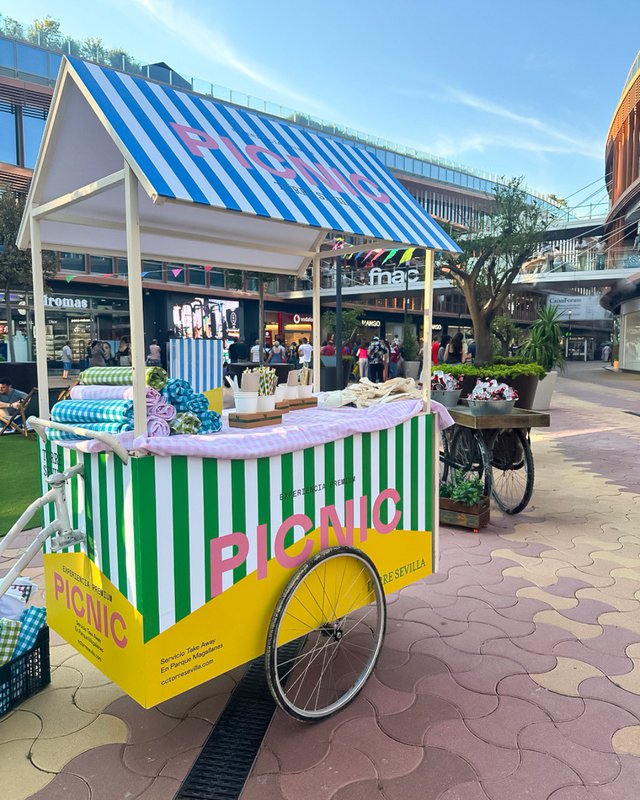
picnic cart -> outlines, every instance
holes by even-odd
[[[549,427],[551,417],[546,413],[516,408],[506,414],[473,414],[468,406],[461,405],[448,409],[455,423],[454,427],[443,432],[440,447],[440,479],[445,482],[459,470],[464,474],[476,474],[483,482],[483,495],[492,496],[499,508],[509,514],[517,514],[525,508],[531,499],[534,483],[534,461],[530,443],[530,430],[534,427]]]
[[[40,413],[31,423],[42,436],[42,474],[47,491],[13,527],[16,533],[36,507],[45,506],[45,527],[13,572],[14,576],[43,541],[49,625],[146,708],[265,653],[267,676],[276,701],[291,715],[308,721],[335,712],[355,696],[373,669],[381,647],[386,621],[384,596],[431,573],[437,566],[436,414],[431,412],[428,383],[422,400],[388,404],[373,409],[307,410],[275,430],[224,431],[211,436],[146,436],[142,258],[187,262],[190,270],[218,266],[287,275],[313,274],[314,376],[317,391],[320,372],[320,262],[365,250],[414,246],[425,249],[424,364],[429,371],[433,250],[458,251],[454,243],[371,154],[288,123],[69,57],[63,61],[19,237],[20,247],[32,247]],[[49,420],[41,249],[114,254],[127,259],[133,377],[134,432],[113,437]],[[87,440],[55,443],[47,438],[50,428],[87,435]],[[341,250],[322,249],[336,231],[354,237]]]

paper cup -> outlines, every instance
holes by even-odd
[[[285,394],[284,399],[291,400],[298,399],[298,385],[285,385]]]
[[[275,399],[276,403],[285,400],[287,397],[286,393],[287,389],[287,384],[280,384],[276,386],[275,395]]]
[[[269,395],[265,396],[259,396],[257,402],[257,411],[272,411],[275,409],[275,405],[276,399],[275,395]]]
[[[313,387],[310,385],[300,385],[298,388],[299,398],[308,398],[312,397],[312,393]]]
[[[236,413],[254,413],[257,411],[258,399],[257,393],[249,392],[239,392],[234,394],[235,407]]]

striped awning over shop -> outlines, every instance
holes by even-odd
[[[81,91],[136,171],[144,187],[154,200],[175,200],[333,231],[339,231],[404,244],[459,253],[454,242],[371,153],[279,119],[246,110],[74,58],[69,58],[70,71]]]

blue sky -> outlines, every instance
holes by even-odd
[[[26,22],[49,13],[59,19],[65,32],[79,38],[99,35],[108,46],[121,46],[143,62],[166,61],[176,70],[500,175],[524,175],[532,188],[567,196],[602,176],[606,133],[630,65],[640,46],[640,8],[636,0],[617,0],[616,4],[593,0],[538,0],[534,3],[500,0],[440,2],[429,0],[327,0],[323,3],[243,0],[232,2],[181,0],[95,0],[83,6],[75,0],[24,0],[19,4],[0,0],[0,12]],[[593,188],[576,197],[583,199]]]

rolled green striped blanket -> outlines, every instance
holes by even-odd
[[[133,424],[129,422],[113,423],[115,422],[104,422],[100,423],[77,423],[79,427],[92,431],[98,431],[111,434],[116,434],[133,430]],[[51,441],[61,441],[84,440],[90,437],[81,437],[69,432],[48,428],[47,431],[47,438]]]
[[[133,367],[106,367],[91,367],[80,373],[79,378],[80,384],[87,385],[97,384],[98,385],[106,385],[127,386],[133,384]],[[168,374],[162,367],[145,367],[145,384],[159,391],[166,386],[168,379]]]
[[[171,420],[169,424],[173,434],[197,434],[201,426],[201,422],[197,415],[191,412],[184,412],[176,414],[175,419]]]
[[[63,400],[54,405],[51,412],[51,417],[53,421],[70,424],[99,423],[130,423],[133,419],[133,401],[129,400]]]

